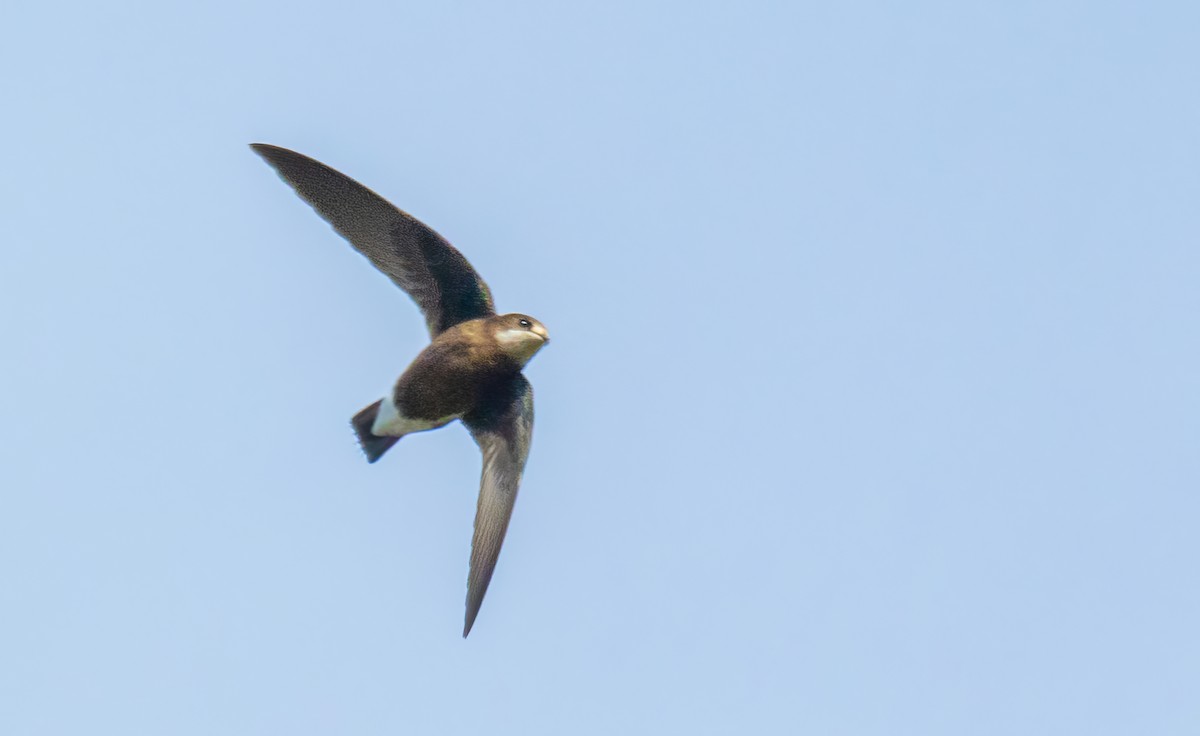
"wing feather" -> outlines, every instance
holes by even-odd
[[[284,181],[357,250],[412,298],[423,312],[431,337],[461,322],[495,314],[489,289],[462,254],[436,232],[356,181],[321,163],[291,150],[265,144],[251,144],[252,149],[273,167]]]
[[[468,582],[464,638],[469,634],[481,606],[496,565],[512,513],[531,441],[534,414],[532,388],[524,376],[518,373],[491,393],[482,406],[463,420],[479,446],[483,457],[480,491],[474,528]]]

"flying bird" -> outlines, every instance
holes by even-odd
[[[534,414],[532,388],[521,369],[550,340],[544,325],[526,314],[496,314],[489,288],[462,254],[432,229],[352,179],[323,164],[291,150],[265,144],[251,144],[251,148],[278,172],[284,181],[358,251],[413,299],[423,314],[432,341],[403,372],[389,393],[352,416],[351,423],[368,461],[374,463],[402,437],[410,433],[436,429],[458,419],[466,426],[482,452],[482,470],[468,576],[464,639],[471,630],[492,576],[510,520],[530,446]]]

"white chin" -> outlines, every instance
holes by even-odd
[[[528,361],[542,346],[544,341],[537,335],[525,329],[508,329],[499,331],[496,335],[496,339],[506,353],[524,363]]]

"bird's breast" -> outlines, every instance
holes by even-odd
[[[394,397],[397,409],[403,416],[422,421],[437,421],[446,417],[456,417],[470,412],[477,404],[489,385],[499,377],[510,374],[519,369],[492,341],[471,335],[449,334],[434,341],[416,358],[396,383]]]

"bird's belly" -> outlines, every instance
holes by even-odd
[[[410,419],[444,423],[445,418],[459,417],[470,411],[477,399],[480,388],[480,376],[464,367],[442,362],[418,360],[398,380],[392,395],[398,413]]]

